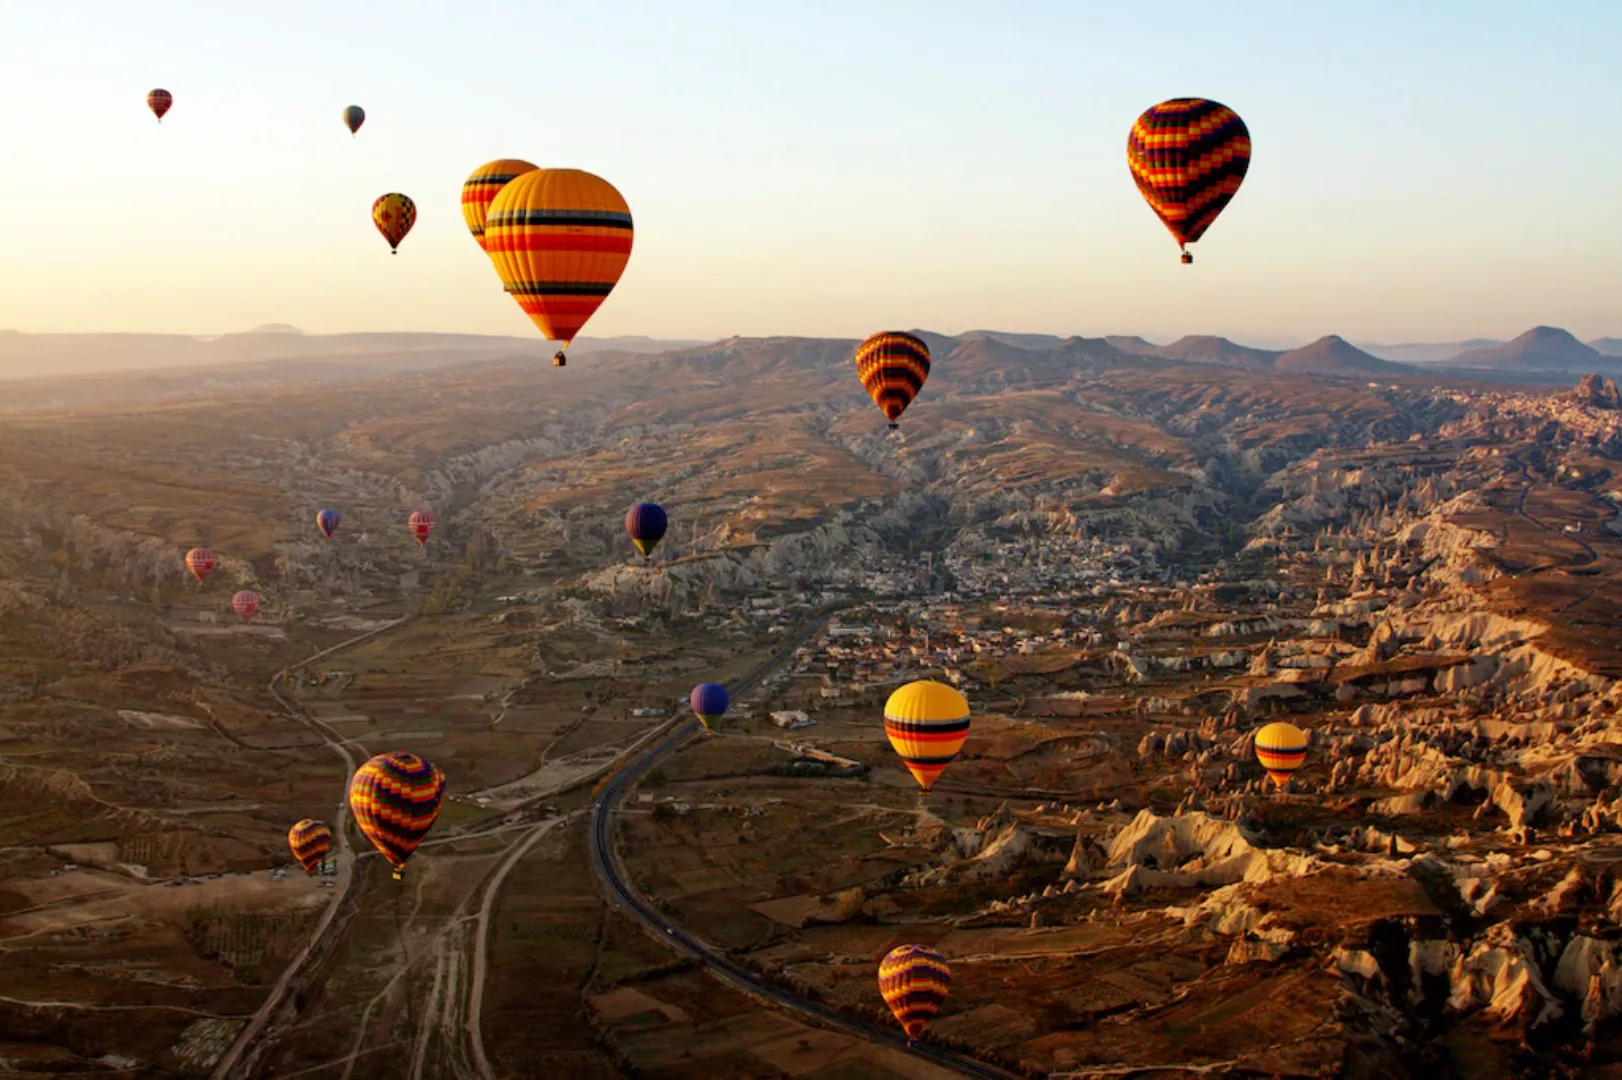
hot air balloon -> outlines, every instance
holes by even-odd
[[[719,684],[706,682],[698,685],[691,692],[689,702],[693,712],[707,729],[724,715],[729,705],[729,697],[725,687]]]
[[[208,547],[197,547],[188,551],[185,557],[185,566],[198,582],[202,582],[212,571],[217,563],[214,553]]]
[[[359,105],[350,105],[344,109],[342,116],[344,124],[351,132],[353,137],[365,120],[365,112]]]
[[[333,847],[333,835],[328,825],[312,819],[302,819],[289,830],[288,843],[293,856],[312,877],[316,874],[324,857],[330,853]]]
[[[395,881],[401,878],[405,862],[429,831],[438,815],[446,787],[445,775],[435,766],[411,752],[393,751],[376,756],[356,771],[349,788],[349,804],[358,828],[390,863]]]
[[[625,200],[609,182],[582,170],[541,168],[522,173],[502,187],[488,207],[483,244],[507,290],[546,337],[563,343],[553,361],[564,367],[567,347],[615,287],[629,260],[633,237],[632,218]]]
[[[662,507],[649,501],[635,504],[628,512],[625,519],[626,532],[645,559],[649,557],[667,530],[667,516]]]
[[[922,388],[930,370],[931,358],[927,345],[914,335],[902,332],[879,332],[868,337],[857,349],[855,359],[859,376],[864,387],[887,418],[891,430],[896,429],[898,419]]]
[[[319,528],[326,538],[330,539],[341,523],[341,513],[335,509],[321,509],[316,516],[316,522]]]
[[[416,206],[409,197],[399,193],[388,193],[375,200],[372,209],[374,223],[378,230],[391,245],[391,254],[397,254],[398,246],[413,227],[416,217]]]
[[[884,712],[886,733],[893,747],[927,795],[934,781],[961,749],[968,735],[970,711],[966,698],[951,686],[931,680],[918,680],[900,687],[888,699]]]
[[[408,526],[416,538],[420,546],[424,546],[434,530],[436,524],[434,516],[430,512],[423,510],[413,511],[408,520]]]
[[[464,219],[473,237],[483,251],[485,247],[484,234],[489,206],[503,187],[515,177],[536,170],[537,166],[518,159],[499,159],[484,164],[474,171],[463,184],[461,200]]]
[[[1309,740],[1308,734],[1289,723],[1280,721],[1268,724],[1257,732],[1254,740],[1256,756],[1263,768],[1279,787],[1287,786],[1293,774],[1304,764]]]
[[[250,622],[258,610],[261,603],[261,597],[256,592],[249,590],[241,590],[234,595],[231,602],[234,611],[244,624]]]
[[[1249,132],[1241,118],[1226,106],[1202,98],[1174,98],[1154,106],[1139,116],[1128,137],[1127,154],[1131,174],[1145,200],[1183,248],[1199,240],[1237,192],[1249,166],[1251,147]],[[1182,263],[1192,263],[1192,254],[1183,250]]]
[[[937,1015],[948,995],[951,982],[950,966],[938,951],[921,945],[904,944],[890,951],[879,964],[878,980],[881,996],[905,1031],[911,1044],[922,1034],[929,1019]]]
[[[169,111],[173,103],[173,97],[169,91],[160,88],[151,90],[146,97],[146,102],[149,108],[157,118],[160,123],[165,114]]]

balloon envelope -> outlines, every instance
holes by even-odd
[[[399,880],[406,861],[431,828],[440,810],[446,787],[444,774],[428,761],[410,752],[394,751],[376,756],[357,770],[349,788],[349,803],[358,827],[393,867],[393,876]]]
[[[312,819],[302,819],[291,828],[288,835],[289,848],[293,856],[312,877],[316,873],[323,858],[332,851],[333,837],[329,826]]]
[[[169,91],[159,88],[149,92],[146,98],[147,105],[161,123],[163,116],[171,109],[173,102],[173,97]]]
[[[353,135],[365,121],[365,112],[359,105],[350,105],[343,111],[343,122]]]
[[[613,290],[629,261],[634,231],[628,205],[613,184],[582,170],[541,168],[525,172],[505,184],[489,205],[484,226],[483,244],[508,292],[547,338],[568,345]]]
[[[1127,153],[1129,168],[1142,196],[1178,242],[1180,248],[1198,240],[1233,199],[1248,169],[1252,145],[1247,127],[1237,114],[1220,103],[1200,98],[1174,98],[1154,106],[1140,115],[1129,134]]]
[[[335,509],[321,509],[316,516],[316,523],[326,538],[330,538],[339,526],[342,520],[341,513]]]
[[[416,538],[420,546],[425,545],[435,528],[436,524],[434,516],[429,511],[419,510],[413,512],[408,519],[408,526]]]
[[[375,200],[372,209],[374,224],[378,230],[389,243],[392,252],[396,253],[399,244],[411,230],[416,219],[416,206],[409,197],[399,193],[388,193]]]
[[[1258,731],[1254,739],[1256,758],[1278,786],[1286,786],[1295,771],[1301,768],[1305,760],[1310,739],[1307,733],[1289,723],[1280,721],[1268,724]]]
[[[894,749],[926,793],[941,773],[960,751],[967,737],[970,723],[970,710],[965,697],[953,687],[931,680],[918,680],[900,687],[888,699],[884,712],[886,733]]]
[[[249,590],[244,590],[236,593],[232,599],[232,607],[243,623],[249,623],[261,605],[261,597],[256,592]]]
[[[887,418],[892,429],[901,415],[923,387],[932,365],[928,346],[913,334],[892,331],[873,334],[858,347],[855,357],[859,377],[864,387]]]
[[[471,174],[464,183],[461,196],[462,214],[471,234],[482,250],[485,246],[484,236],[489,206],[504,186],[518,176],[536,170],[537,166],[519,159],[499,159],[483,164]]]
[[[716,683],[703,683],[695,687],[691,692],[689,702],[693,712],[708,729],[712,722],[721,718],[725,713],[729,705],[729,696],[724,686]]]
[[[214,553],[208,547],[197,547],[188,551],[185,557],[185,564],[189,572],[200,582],[204,580],[215,567],[217,563]]]
[[[645,558],[649,556],[667,530],[667,515],[661,506],[650,502],[643,502],[632,507],[627,513],[625,523],[626,530],[635,545]]]
[[[924,1030],[928,1020],[938,1014],[948,995],[951,982],[950,967],[942,954],[926,946],[905,944],[890,951],[879,964],[878,977],[880,993],[910,1039],[916,1039]]]

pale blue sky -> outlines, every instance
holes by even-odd
[[[417,329],[533,334],[460,221],[459,186],[471,168],[498,155],[588,169],[614,182],[630,202],[638,231],[627,275],[584,333],[696,337],[769,333],[858,336],[882,327],[987,328],[1068,334],[1213,332],[1251,341],[1332,333],[1384,342],[1509,336],[1543,322],[1583,336],[1622,335],[1622,2],[1550,2],[971,2],[882,0],[305,2],[247,6],[207,0],[0,2],[0,327],[40,331],[144,330],[216,333],[281,320],[314,331]],[[1137,195],[1123,159],[1127,129],[1144,107],[1179,94],[1212,97],[1239,111],[1256,149],[1242,192],[1182,267],[1170,237]],[[417,200],[420,221],[395,258],[369,222],[371,199],[393,189]],[[177,104],[160,127],[142,101],[153,86],[170,88]],[[353,101],[369,114],[356,140],[342,128],[339,112]]]

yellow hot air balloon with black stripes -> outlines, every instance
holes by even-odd
[[[1309,734],[1291,724],[1281,721],[1268,724],[1257,732],[1254,741],[1256,756],[1263,768],[1280,788],[1287,786],[1293,774],[1304,765],[1309,743]]]
[[[481,165],[464,182],[461,198],[462,214],[471,234],[482,250],[485,248],[484,235],[488,210],[494,199],[507,184],[518,176],[536,170],[538,166],[520,159],[498,159]]]
[[[966,698],[951,686],[931,680],[918,680],[900,687],[888,698],[884,713],[886,733],[893,747],[926,795],[940,774],[962,749],[969,731],[970,711]]]
[[[887,331],[874,334],[863,341],[856,351],[855,360],[859,377],[864,387],[887,418],[891,431],[897,428],[899,418],[923,387],[931,368],[931,357],[927,345],[915,335],[898,331]]]
[[[1222,104],[1202,98],[1175,98],[1160,103],[1143,112],[1130,130],[1127,148],[1129,169],[1144,199],[1184,250],[1180,260],[1186,265],[1194,260],[1185,248],[1199,239],[1234,198],[1247,172],[1252,151],[1249,130],[1237,113]]]
[[[878,981],[881,995],[906,1033],[910,1046],[922,1035],[928,1021],[939,1013],[948,995],[951,983],[950,966],[940,952],[923,945],[903,944],[890,951],[881,961],[878,972]]]
[[[562,343],[553,364],[564,367],[567,347],[616,286],[628,263],[633,243],[633,221],[626,201],[611,183],[583,170],[543,168],[526,172],[509,181],[489,204],[482,242],[507,290],[547,338]]]

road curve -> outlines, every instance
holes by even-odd
[[[801,999],[714,951],[710,946],[671,923],[634,887],[613,842],[612,821],[617,805],[638,779],[692,736],[698,727],[690,716],[676,724],[671,732],[621,769],[604,786],[591,806],[590,846],[594,869],[611,902],[678,952],[697,962],[719,981],[783,1009],[863,1039],[908,1051],[907,1039],[899,1033],[844,1014],[823,1004]],[[1016,1080],[1011,1073],[946,1049],[922,1043],[910,1049],[910,1053],[966,1076],[996,1080]],[[824,611],[801,627],[767,662],[730,688],[734,698],[743,696],[773,669],[782,664],[832,611]]]

